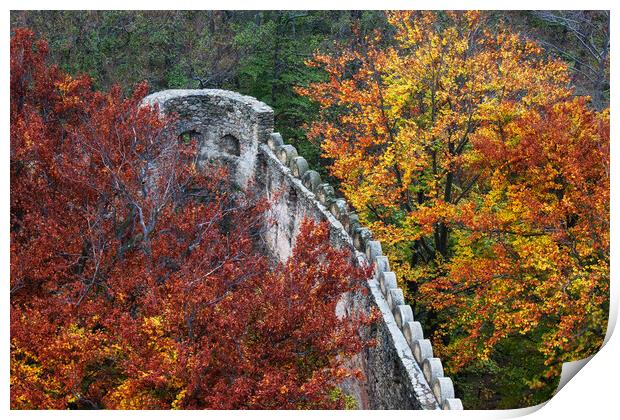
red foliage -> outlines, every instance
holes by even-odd
[[[221,174],[200,175],[188,161],[193,149],[170,134],[156,109],[139,106],[148,86],[140,84],[131,98],[123,98],[118,87],[107,93],[93,92],[89,78],[72,78],[45,63],[47,45],[25,29],[16,31],[11,41],[11,408],[343,408],[346,400],[336,386],[345,377],[356,373],[344,368],[342,361],[365,345],[356,333],[362,319],[346,320],[336,317],[335,306],[343,293],[357,289],[366,274],[352,266],[350,253],[329,247],[327,226],[304,222],[293,257],[285,264],[273,264],[257,247],[257,238],[267,222],[263,214],[269,204],[246,193],[229,193]]]

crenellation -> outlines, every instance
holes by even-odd
[[[320,175],[317,171],[311,170],[307,170],[302,177],[302,182],[305,187],[314,193],[316,193],[317,188],[320,183],[321,185],[321,179]]]
[[[402,304],[395,307],[393,311],[396,322],[400,330],[402,330],[404,324],[407,322],[413,321],[413,313],[411,307],[408,305]]]
[[[337,198],[332,201],[330,207],[330,211],[336,218],[342,222],[343,218],[348,214],[349,209],[346,200],[341,198]]]
[[[432,346],[430,340],[426,339],[418,339],[413,342],[412,348],[414,357],[418,364],[422,365],[423,361],[429,358],[433,357],[433,353]]]
[[[294,176],[298,178],[302,178],[305,173],[309,170],[309,166],[305,158],[297,156],[292,158],[290,165],[290,168]]]
[[[441,406],[445,403],[447,399],[451,399],[455,398],[453,384],[451,378],[447,377],[437,377],[432,383],[433,394]]]
[[[446,398],[443,403],[442,405],[442,409],[445,410],[463,410],[463,406],[461,400],[458,398]]]
[[[271,133],[270,137],[268,139],[268,145],[270,149],[274,152],[278,151],[279,147],[283,145],[283,139],[280,133]]]
[[[370,261],[374,261],[375,258],[382,255],[382,249],[381,244],[379,241],[373,240],[374,241],[369,241],[367,242],[365,251],[367,259]]]
[[[335,197],[335,193],[333,187],[327,183],[322,183],[317,186],[316,194],[318,199],[321,204],[327,207],[331,204],[331,202]]]
[[[390,271],[385,272],[381,272],[379,276],[379,280],[381,291],[383,295],[387,295],[389,289],[397,288],[397,281],[395,273]]]
[[[422,340],[424,337],[422,328],[421,324],[417,321],[408,321],[403,326],[403,333],[410,347],[413,349],[413,343],[417,340]]]
[[[388,304],[392,312],[397,306],[405,304],[404,295],[402,289],[398,288],[393,288],[388,291],[386,298]]]
[[[294,146],[287,144],[283,144],[285,145],[280,146],[278,150],[278,157],[281,163],[286,167],[290,168],[291,162],[294,158],[298,156],[296,148]]]
[[[356,249],[364,253],[366,249],[366,245],[368,241],[372,240],[372,232],[367,228],[362,227],[355,229],[353,237],[354,245]]]
[[[343,218],[342,222],[346,232],[350,235],[352,235],[355,229],[356,229],[362,226],[361,225],[359,221],[359,216],[354,212],[349,212],[345,218]]]
[[[436,357],[430,357],[425,359],[422,365],[423,372],[426,379],[429,383],[434,383],[435,379],[444,376],[444,372],[442,364],[440,359]]]
[[[378,281],[380,281],[380,279],[381,273],[390,271],[389,261],[387,257],[382,255],[378,255],[380,256],[376,256],[373,262],[374,266],[374,279]]]
[[[253,98],[222,90],[205,89],[201,90],[174,90],[159,92],[145,98],[143,103],[159,106],[162,113],[174,113],[178,118],[174,128],[178,133],[195,132],[199,140],[198,165],[221,164],[229,166],[231,179],[244,186],[252,185],[259,192],[275,200],[270,211],[276,224],[265,232],[264,240],[268,250],[283,263],[291,254],[302,219],[308,217],[329,222],[330,227],[330,242],[336,247],[350,249],[354,259],[359,266],[372,265],[374,274],[365,282],[369,293],[347,293],[338,304],[338,313],[345,315],[360,309],[368,313],[374,308],[383,316],[379,322],[361,333],[376,340],[377,346],[364,351],[350,361],[351,366],[360,368],[367,378],[363,381],[346,381],[341,385],[344,391],[355,398],[360,408],[383,409],[462,409],[462,402],[455,396],[451,379],[444,376],[441,360],[433,355],[431,342],[424,338],[421,324],[413,319],[413,310],[405,302],[403,290],[398,287],[396,276],[390,269],[388,258],[382,254],[381,243],[373,239],[372,231],[361,225],[357,213],[349,211],[347,200],[336,198],[333,186],[322,181],[318,172],[310,169],[307,160],[297,154],[295,146],[285,143],[281,135],[273,132],[273,111],[266,105]]]

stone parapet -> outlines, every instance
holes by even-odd
[[[421,324],[414,319],[411,307],[407,305],[395,275],[390,269],[388,258],[384,256],[380,242],[374,239],[371,230],[360,225],[359,218],[344,199],[336,196],[334,188],[321,180],[320,174],[309,167],[307,162],[292,145],[287,145],[281,135],[273,132],[273,112],[270,107],[253,98],[224,90],[205,89],[201,90],[170,90],[155,93],[145,98],[142,103],[158,107],[162,113],[177,115],[175,129],[178,135],[188,133],[198,138],[199,146],[197,165],[222,164],[227,165],[234,181],[244,187],[250,186],[274,202],[271,211],[275,225],[266,232],[264,239],[269,252],[283,262],[290,256],[303,219],[309,217],[318,221],[327,221],[330,226],[330,242],[336,247],[349,249],[355,261],[362,266],[373,265],[374,275],[365,282],[367,293],[349,293],[342,297],[337,310],[343,316],[356,310],[378,310],[381,315],[379,322],[364,331],[365,338],[374,338],[377,345],[367,349],[350,361],[350,365],[363,371],[366,380],[356,382],[351,380],[343,384],[343,390],[356,399],[361,409],[462,409],[462,403],[455,395],[451,379],[445,376],[441,360],[433,355],[432,344],[424,337]]]

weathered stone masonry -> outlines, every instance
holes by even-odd
[[[405,304],[401,290],[378,241],[372,240],[372,233],[360,225],[356,214],[352,212],[344,199],[336,198],[332,187],[322,182],[319,174],[309,168],[304,158],[299,156],[293,146],[284,144],[282,137],[273,131],[273,112],[270,107],[250,97],[223,90],[166,90],[146,97],[144,103],[152,105],[157,104],[163,113],[175,112],[180,118],[175,128],[177,134],[189,133],[199,139],[197,162],[199,168],[210,162],[228,166],[234,181],[241,187],[251,185],[274,202],[272,210],[276,224],[265,234],[268,250],[283,262],[289,257],[294,246],[301,223],[305,217],[330,223],[330,240],[334,246],[350,249],[359,264],[374,264],[374,276],[366,281],[367,293],[348,294],[342,297],[337,310],[342,315],[361,309],[367,312],[372,308],[378,308],[383,318],[372,328],[364,331],[365,336],[376,339],[377,345],[366,350],[348,363],[352,366],[361,368],[366,377],[364,382],[350,380],[342,384],[344,391],[356,399],[360,408],[369,409],[462,409],[461,400],[455,397],[451,379],[445,376],[440,359],[434,357],[430,341],[423,337],[421,325],[413,319],[411,307]]]

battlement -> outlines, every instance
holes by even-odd
[[[350,249],[354,259],[359,265],[374,264],[374,275],[365,282],[368,293],[351,293],[342,297],[337,309],[339,315],[345,316],[352,311],[378,309],[381,315],[380,321],[361,333],[367,338],[375,338],[377,345],[367,349],[349,361],[350,366],[360,368],[365,374],[365,381],[349,380],[342,384],[343,390],[356,399],[360,408],[369,409],[462,409],[461,400],[455,397],[452,380],[444,374],[441,360],[434,356],[430,341],[424,338],[420,323],[414,320],[411,307],[405,302],[395,275],[390,269],[387,257],[383,255],[380,242],[374,240],[370,230],[360,225],[358,218],[343,198],[336,197],[333,187],[322,181],[318,172],[310,169],[307,162],[292,145],[285,144],[280,134],[273,132],[273,110],[254,98],[223,90],[205,89],[201,90],[169,90],[155,93],[145,98],[143,104],[158,105],[162,113],[174,112],[180,118],[174,129],[178,135],[189,133],[198,138],[199,146],[197,164],[199,168],[209,162],[217,162],[228,166],[232,177],[241,186],[250,186],[273,201],[272,213],[275,223],[265,234],[266,245],[271,253],[284,262],[291,255],[301,223],[307,217],[320,221],[327,221],[330,226],[330,242],[336,247]]]

